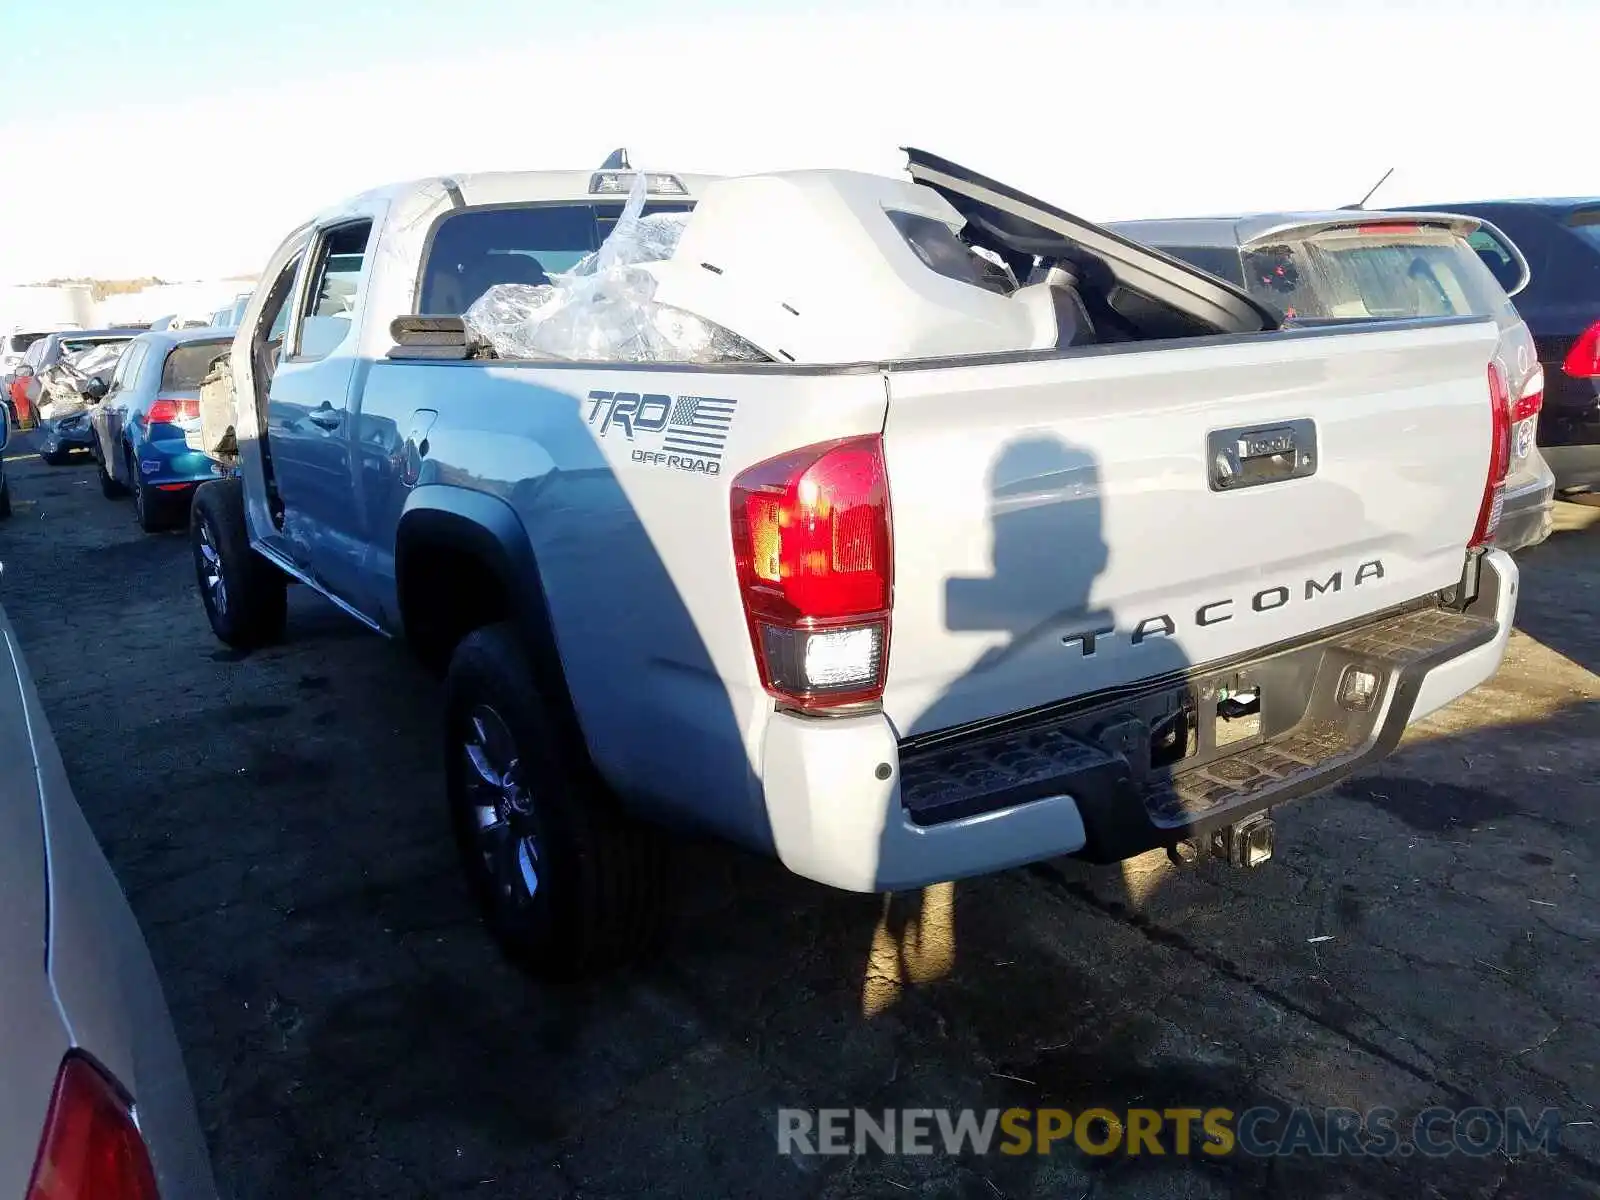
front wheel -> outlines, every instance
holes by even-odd
[[[663,913],[659,845],[654,835],[623,814],[580,753],[564,742],[514,627],[500,623],[470,633],[453,652],[445,687],[447,790],[452,820],[465,873],[491,931],[511,956],[537,976],[558,980],[591,974],[625,960],[653,941]]]
[[[215,635],[227,645],[243,650],[254,649],[281,639],[287,619],[287,579],[278,569],[251,549],[245,517],[241,482],[236,477],[205,482],[195,493],[190,520],[190,537],[199,590],[205,611]]]

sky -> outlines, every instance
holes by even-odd
[[[76,276],[198,279],[258,271],[292,227],[346,195],[393,180],[481,169],[590,168],[623,145],[637,168],[735,173],[802,167],[843,167],[899,174],[907,144],[953,159],[1095,220],[1353,204],[1392,166],[1374,206],[1521,195],[1600,194],[1600,172],[1592,152],[1598,0],[1348,0],[1318,4],[1303,0],[982,0],[825,0],[769,7],[712,0],[488,3],[481,0],[147,0],[139,5],[82,0],[66,8],[17,0],[0,8],[0,147],[8,196],[0,208],[0,284]]]

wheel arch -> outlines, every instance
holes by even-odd
[[[433,484],[412,491],[399,519],[395,544],[395,586],[401,626],[426,663],[441,670],[455,644],[474,629],[500,620],[514,623],[529,652],[542,692],[569,733],[580,733],[536,555],[521,519],[505,500],[489,494],[451,485]]]

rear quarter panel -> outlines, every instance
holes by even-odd
[[[361,395],[358,434],[362,442],[359,503],[372,538],[373,606],[386,628],[399,629],[393,533],[406,506],[424,504],[435,485],[484,491],[510,504],[534,552],[568,685],[593,758],[610,783],[628,798],[762,849],[771,844],[757,785],[761,736],[772,705],[756,675],[732,554],[728,484],[744,466],[810,443],[882,430],[886,400],[882,373],[557,366],[507,363],[381,362],[371,363]],[[726,429],[720,451],[697,471],[670,464],[671,423],[690,408],[726,417],[703,422]],[[417,482],[408,487],[399,474],[419,412],[434,413]]]

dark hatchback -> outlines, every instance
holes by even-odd
[[[1544,368],[1546,391],[1536,439],[1555,477],[1558,492],[1600,490],[1600,197],[1438,203],[1404,209],[1456,212],[1488,220],[1514,242],[1528,263],[1532,278],[1513,301],[1534,336],[1538,356]],[[1484,260],[1496,274],[1515,269],[1492,244],[1475,245]]]

